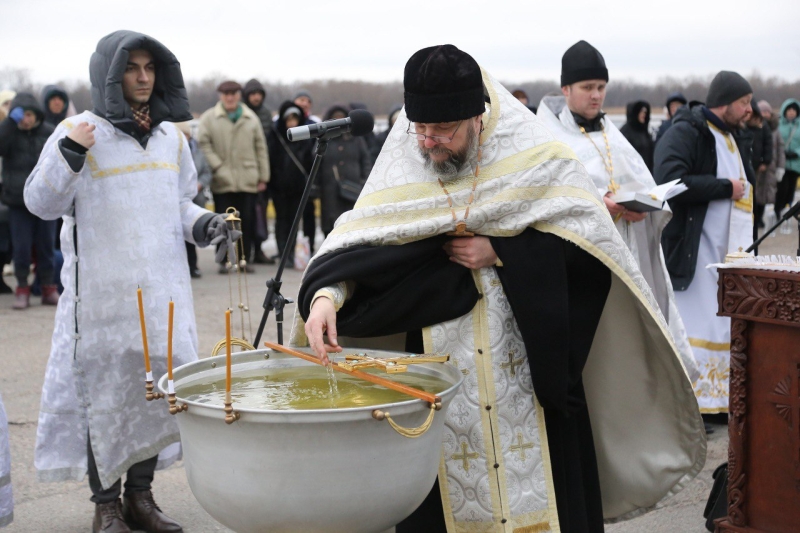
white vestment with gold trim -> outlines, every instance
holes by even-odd
[[[608,117],[601,118],[605,134],[601,131],[582,133],[567,105],[563,96],[548,96],[543,98],[538,109],[538,115],[557,138],[570,146],[586,169],[601,196],[609,192],[611,183],[606,161],[610,153],[615,184],[623,190],[631,186],[648,190],[656,186],[654,179],[640,155]],[[662,231],[673,215],[666,203],[663,209],[648,213],[643,221],[634,223],[621,219],[615,220],[615,226],[636,260],[640,270],[650,286],[669,325],[670,330],[691,380],[696,380],[700,374],[687,338],[685,326],[676,304],[674,293],[661,247]]]
[[[171,123],[156,125],[145,149],[137,141],[89,111],[62,121],[48,141],[24,188],[27,209],[44,219],[64,218],[60,244],[64,259],[61,277],[65,289],[57,308],[50,357],[47,364],[38,423],[35,463],[40,481],[81,480],[87,472],[87,438],[89,434],[101,482],[107,488],[134,464],[161,453],[159,467],[172,463],[180,455],[178,425],[162,403],[145,401],[143,349],[137,304],[137,287],[142,287],[153,374],[157,380],[166,370],[167,315],[170,298],[175,302],[174,359],[175,367],[197,359],[197,342],[192,293],[184,241],[194,242],[193,225],[207,211],[192,203],[197,191],[195,166],[185,136]],[[57,142],[81,121],[94,125],[95,144],[88,152],[81,171],[73,172],[59,149]]]
[[[705,440],[695,398],[686,371],[651,290],[613,224],[600,196],[572,151],[496,81],[484,72],[484,82],[490,101],[483,122],[481,167],[466,229],[483,236],[511,237],[530,227],[570,240],[605,264],[613,274],[611,288],[583,376],[595,443],[606,519],[633,515],[682,489],[701,469],[705,461]],[[465,384],[448,410],[439,479],[449,532],[559,531],[543,414],[532,392],[529,366],[520,333],[493,267],[473,272],[481,297],[471,314],[423,329],[425,349],[447,351],[465,375]],[[439,235],[455,229],[447,194],[426,171],[415,141],[405,133],[410,121],[402,111],[353,210],[343,214],[313,260],[325,254],[356,245],[395,246]],[[446,184],[458,217],[462,219],[475,180],[471,169]],[[302,318],[296,312],[291,344],[307,347]],[[344,283],[329,290],[341,293]]]
[[[739,178],[745,183],[745,195],[743,200],[720,199],[709,202],[701,234],[694,277],[687,289],[676,293],[676,299],[680,312],[686,321],[689,340],[700,371],[700,377],[694,384],[699,406],[703,413],[727,413],[729,404],[730,336],[730,318],[717,316],[718,273],[716,269],[708,269],[707,265],[723,262],[726,254],[746,248],[752,241],[752,188],[745,178],[742,161],[736,143],[731,135],[710,126],[716,142],[717,166],[717,179]]]

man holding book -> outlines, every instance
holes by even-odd
[[[698,375],[683,323],[677,308],[661,248],[661,232],[671,217],[670,209],[662,200],[669,190],[654,189],[656,184],[644,161],[602,110],[609,75],[603,57],[598,50],[585,41],[580,41],[567,50],[562,58],[561,96],[544,96],[538,109],[538,115],[555,137],[572,148],[592,179],[614,221],[615,225],[655,295],[661,311],[666,319],[689,376],[693,381]]]

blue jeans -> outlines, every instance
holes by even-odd
[[[52,285],[54,278],[54,250],[56,222],[44,220],[32,214],[24,207],[10,206],[9,219],[15,274],[19,287],[27,287],[33,249],[36,249],[37,271],[42,285]]]

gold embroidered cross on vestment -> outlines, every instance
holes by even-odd
[[[457,460],[461,460],[464,468],[465,472],[468,472],[470,468],[469,459],[478,459],[479,454],[475,452],[467,453],[468,445],[466,442],[461,442],[461,454],[453,454],[450,458]]]
[[[524,462],[526,459],[525,449],[531,449],[534,447],[533,443],[527,442],[529,443],[524,442],[521,432],[517,432],[517,440],[518,444],[510,446],[509,449],[513,452],[519,451],[520,455],[520,459]]]

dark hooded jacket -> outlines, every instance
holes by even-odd
[[[347,180],[348,184],[360,184],[359,191],[368,178],[372,167],[372,158],[366,142],[362,137],[355,137],[347,133],[329,141],[327,152],[320,168],[318,181],[320,185],[321,213],[321,229],[326,236],[333,228],[335,222],[341,214],[353,208],[354,202],[342,196],[340,189],[343,180]],[[333,106],[325,113],[324,120],[330,120],[335,112],[339,111],[347,115],[349,110],[343,106]]]
[[[3,159],[2,172],[2,202],[7,205],[17,207],[25,207],[23,195],[26,180],[36,165],[48,138],[54,131],[54,127],[46,122],[44,112],[39,102],[31,93],[18,93],[11,104],[10,110],[20,106],[23,110],[35,112],[38,122],[31,130],[25,131],[19,129],[17,123],[9,117],[0,122],[0,155]]]
[[[65,90],[55,85],[47,85],[42,91],[42,102],[45,120],[49,124],[56,126],[67,117],[68,109],[70,102],[69,96]],[[64,102],[64,106],[62,111],[58,113],[53,113],[49,108],[49,101],[55,97],[60,97]]]
[[[271,174],[270,189],[276,192],[300,196],[304,189],[307,176],[313,161],[313,140],[309,139],[301,141],[289,142],[286,137],[287,126],[283,114],[291,107],[298,107],[291,101],[285,101],[280,107],[277,119],[270,129],[267,138],[267,142]]]
[[[265,106],[266,95],[266,91],[261,83],[256,79],[251,79],[245,84],[242,95],[242,100],[259,118],[263,128],[265,137],[267,137],[273,125],[272,112]],[[248,100],[249,96],[256,92],[260,92],[263,96],[262,102],[258,107],[251,106]]]
[[[654,174],[655,180],[659,185],[679,178],[689,189],[669,201],[673,216],[662,233],[662,248],[674,290],[686,290],[692,281],[697,265],[697,258],[702,230],[709,202],[714,200],[731,198],[733,191],[731,181],[717,178],[717,159],[715,138],[708,125],[703,105],[691,108],[684,106],[676,112],[672,126],[656,146]],[[733,135],[744,161],[751,148],[739,135]]]
[[[632,102],[627,105],[627,122],[620,130],[628,141],[641,156],[651,173],[653,172],[654,142],[649,127],[651,112],[651,107],[649,103],[640,99],[639,101]],[[642,108],[647,108],[647,114],[644,125],[638,120],[638,116]]]
[[[132,136],[144,147],[155,129],[162,122],[182,122],[192,120],[187,93],[178,60],[163,44],[149,36],[140,33],[124,30],[120,30],[103,37],[99,42],[90,60],[90,73],[93,113],[107,120],[119,130]],[[150,108],[151,128],[149,132],[142,132],[134,121],[131,108],[123,96],[122,81],[130,51],[139,49],[146,50],[152,54],[155,64],[155,85],[149,104]]]
[[[680,102],[684,105],[687,105],[687,100],[681,92],[670,93],[667,99],[665,105],[669,114],[669,110],[670,104],[676,101]],[[657,143],[663,136],[666,131],[671,127],[674,115],[669,117],[661,123],[657,132],[655,142]]]
[[[402,109],[403,105],[396,105],[388,112],[387,119],[389,122],[386,130],[377,134],[376,137],[376,142],[375,149],[372,155],[373,157],[373,164],[377,159],[390,133],[393,126],[391,119],[393,115],[399,116],[399,113]]]

